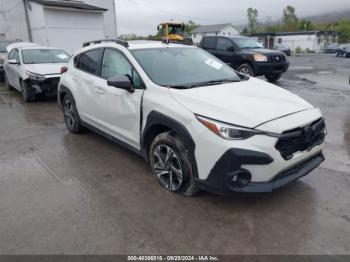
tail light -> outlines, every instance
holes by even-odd
[[[64,66],[62,67],[61,68],[61,74],[66,73],[68,71],[68,67]]]

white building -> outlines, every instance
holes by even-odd
[[[258,39],[259,42],[263,43],[266,48],[272,49],[278,45],[282,45],[290,48],[294,53],[298,48],[302,52],[306,52],[307,50],[316,52],[317,53],[322,53],[328,45],[337,44],[338,42],[339,33],[334,31],[301,31],[299,32],[290,32],[268,33],[260,33],[252,35],[251,36]]]
[[[200,26],[191,32],[192,40],[195,45],[199,45],[199,44],[204,36],[231,36],[238,35],[240,34],[239,30],[232,24],[228,23],[226,24],[208,25]]]
[[[17,39],[34,42],[42,45],[51,46],[62,48],[71,53],[82,46],[83,42],[91,40],[107,38],[116,38],[116,18],[115,13],[114,0],[86,0],[82,1],[70,0],[0,0],[0,38],[10,40]]]

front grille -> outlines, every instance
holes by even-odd
[[[48,79],[44,80],[44,84],[51,85],[58,85],[59,81],[60,81],[60,77],[55,77],[51,78],[46,78]]]
[[[269,58],[270,62],[278,63],[285,62],[285,56],[283,55],[270,55]]]
[[[60,79],[59,77],[54,77],[52,78],[47,78],[47,79],[43,81],[42,86],[43,90],[47,91],[48,90],[57,90]]]
[[[296,152],[308,151],[318,145],[322,144],[325,140],[326,130],[325,122],[323,118],[322,118],[315,121],[309,125],[284,132],[278,140],[275,147],[280,153],[282,157],[286,160],[290,160]]]

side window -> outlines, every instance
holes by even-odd
[[[233,44],[228,40],[223,38],[219,38],[217,42],[217,49],[219,50],[223,50],[227,51],[229,49],[227,48],[233,47]]]
[[[11,50],[8,56],[8,59],[13,59],[13,57],[15,50]]]
[[[216,47],[216,38],[214,37],[208,37],[204,39],[203,48],[208,49],[215,49]]]
[[[77,67],[79,60],[81,56],[81,54],[79,54],[75,56],[73,60],[74,66]]]
[[[119,75],[128,75],[131,80],[134,88],[141,88],[143,87],[143,83],[139,75],[134,69],[127,59],[120,53],[119,52],[112,49],[105,49],[104,56],[103,55],[102,69],[101,74],[102,78],[107,79],[114,76]]]
[[[95,50],[88,51],[80,55],[80,58],[77,67],[83,71],[99,76],[100,74],[100,69],[101,59],[103,51],[103,49],[93,49]]]
[[[17,49],[15,50],[14,51],[12,60],[13,59],[14,59],[18,62],[20,62],[18,49]]]

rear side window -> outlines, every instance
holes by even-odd
[[[73,60],[74,66],[77,67],[81,54],[79,54],[75,56]]]
[[[80,58],[77,64],[77,68],[88,73],[90,73],[99,76],[100,74],[100,68],[103,51],[103,49],[93,49],[95,50],[88,51],[80,55]]]
[[[212,37],[206,37],[208,38],[204,38],[203,43],[203,48],[208,49],[215,49],[216,47],[216,38]]]

